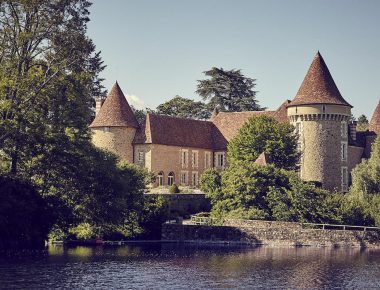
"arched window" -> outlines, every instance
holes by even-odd
[[[164,175],[163,171],[160,171],[157,176],[158,180],[158,186],[163,186]]]
[[[170,172],[168,175],[168,184],[169,186],[174,184],[175,178],[174,172]]]

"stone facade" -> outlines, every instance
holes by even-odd
[[[342,190],[342,181],[345,177],[344,192],[347,187],[348,183],[348,174],[346,177],[341,176],[348,173],[341,168],[348,168],[348,161],[350,158],[348,155],[348,116],[332,114],[328,116],[323,114],[303,115],[290,115],[293,125],[298,128],[299,140],[299,147],[301,151],[300,168],[300,174],[301,178],[307,181],[316,181],[321,183],[327,190]],[[345,131],[341,129],[345,127]]]
[[[165,186],[169,185],[169,175],[171,172],[172,182],[178,185],[197,187],[198,185],[201,174],[207,169],[213,167],[213,151],[202,148],[181,147],[177,146],[170,146],[158,144],[151,144],[149,145],[135,145],[135,163],[148,169],[157,175],[161,172],[162,180],[161,186]],[[159,179],[157,178],[154,186],[159,186]],[[138,158],[144,155],[143,160]]]
[[[133,164],[133,149],[132,142],[135,134],[136,128],[120,127],[106,127],[104,128],[94,128],[92,138],[94,145],[100,148],[106,149],[118,155],[121,159]]]

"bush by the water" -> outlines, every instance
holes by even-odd
[[[173,193],[180,193],[180,190],[176,184],[175,183],[168,187],[169,193],[175,194]]]
[[[14,177],[6,176],[0,176],[0,248],[19,247],[43,247],[53,221],[45,201],[30,183]]]
[[[345,224],[363,226],[379,226],[380,214],[380,194],[363,197],[352,192],[348,194],[326,191],[312,183],[305,182],[298,178],[295,172],[278,169],[271,165],[267,166],[260,166],[247,162],[239,162],[233,164],[221,173],[214,170],[207,170],[201,178],[201,187],[210,199],[212,204],[211,217],[220,218],[255,219],[301,222],[324,223]]]

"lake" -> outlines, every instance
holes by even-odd
[[[132,244],[124,246],[74,247],[50,246],[47,251],[27,254],[16,252],[0,259],[0,289],[7,289],[380,289],[380,250],[309,248],[288,248],[213,246],[197,246],[196,245],[159,244]]]

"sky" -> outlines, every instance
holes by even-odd
[[[380,1],[376,0],[307,0],[258,0],[94,0],[92,5],[88,33],[100,51],[104,62],[107,66],[102,75],[105,87],[109,90],[117,79],[129,102],[138,108],[154,108],[177,95],[196,100],[201,100],[196,93],[197,80],[205,79],[203,72],[214,67],[226,69],[241,69],[244,75],[256,80],[257,99],[260,105],[275,110],[285,99],[293,99],[316,53],[320,51],[343,97],[354,107],[353,113],[356,117],[364,113],[369,119],[380,99]]]

